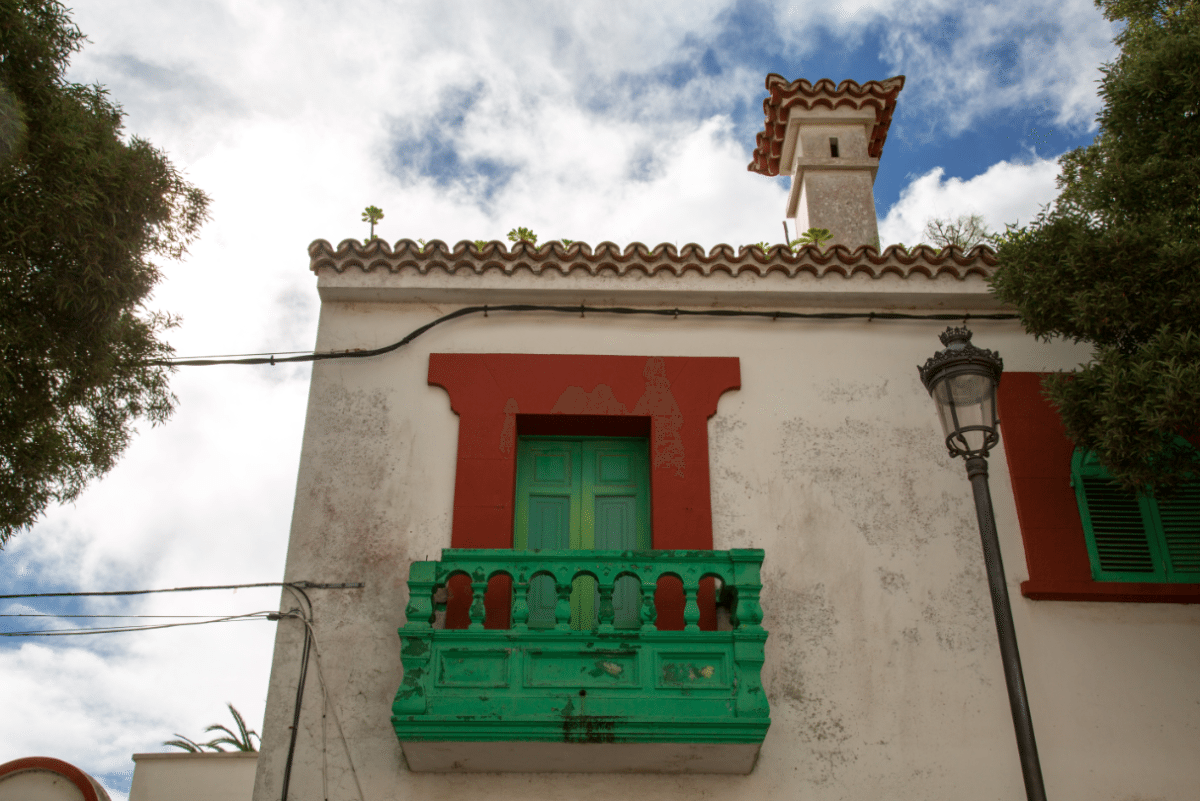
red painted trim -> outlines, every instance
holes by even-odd
[[[561,433],[591,434],[606,424],[619,427],[635,424],[629,418],[649,418],[652,458],[651,477],[653,546],[658,549],[712,549],[712,537],[707,425],[723,392],[741,387],[738,358],[704,357],[664,357],[516,354],[430,354],[429,383],[446,389],[460,422],[451,546],[466,548],[511,548],[516,436],[519,428],[532,433],[554,415],[563,418]]]
[[[1058,414],[1041,392],[1042,373],[1006,372],[999,385],[998,400],[1001,428],[1030,577],[1021,587],[1023,596],[1038,600],[1062,600],[1181,603],[1200,603],[1200,584],[1151,584],[1093,581],[1074,489],[1070,486],[1070,464],[1074,445],[1066,436]]]
[[[40,770],[50,772],[61,776],[71,781],[82,794],[85,801],[100,801],[100,798],[89,776],[78,768],[64,761],[48,757],[27,757],[17,759],[0,765],[0,782],[6,775],[33,770]]]
[[[525,354],[432,354],[427,381],[448,391],[452,410],[460,416],[451,546],[463,548],[512,548],[516,435],[521,434],[648,436],[651,443],[651,491],[652,545],[655,549],[709,549],[713,547],[707,425],[723,392],[740,388],[740,366],[737,357],[669,357]],[[702,626],[715,628],[714,594],[708,581],[701,596]],[[488,625],[502,626],[508,610],[494,610],[489,600]],[[447,609],[447,627],[462,623],[458,609]]]

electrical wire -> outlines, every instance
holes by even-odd
[[[197,621],[158,624],[139,626],[128,626],[96,628],[39,630],[10,632],[0,632],[0,636],[6,637],[61,636],[73,636],[97,634],[121,633],[189,626],[205,625],[211,623],[238,622],[257,619],[268,620],[270,615],[277,615],[277,612],[269,611],[256,612]]]
[[[1010,313],[972,314],[952,314],[948,313],[914,314],[899,312],[799,312],[709,308],[703,309],[608,307],[592,307],[582,303],[576,306],[525,304],[487,305],[460,308],[414,330],[397,342],[379,348],[318,352],[288,352],[302,355],[283,355],[272,353],[266,359],[249,353],[247,358],[198,359],[165,359],[145,362],[151,366],[196,366],[282,364],[340,359],[367,358],[386,354],[402,347],[436,326],[465,316],[482,313],[486,318],[489,312],[547,312],[579,314],[596,314],[702,317],[823,320],[935,320],[940,321],[999,320],[1017,319],[1018,315]]]
[[[326,708],[333,713],[334,720],[347,757],[348,763],[358,791],[360,801],[365,801],[365,799],[347,739],[344,733],[337,710],[328,690],[328,685],[324,677],[315,630],[310,621],[299,615],[290,614],[281,616],[295,617],[305,624],[307,631],[312,642],[313,650],[323,697],[323,716]]]
[[[57,615],[46,612],[24,612],[22,613],[10,613],[0,614],[0,618],[198,618],[211,618],[212,615]]]
[[[306,614],[303,608],[293,610],[288,613],[281,613],[280,616],[296,617],[295,612],[300,612],[300,619],[306,622],[303,641],[292,726],[282,783],[281,801],[287,801],[300,721],[301,709],[312,642],[310,621],[315,617],[311,600],[301,587],[288,585],[285,587],[308,608]]]
[[[294,595],[301,606],[288,612],[264,611],[233,616],[176,623],[84,629],[14,632],[0,632],[0,636],[65,636],[106,633],[118,633],[185,626],[204,625],[209,623],[259,620],[277,621],[284,617],[300,619],[305,625],[291,735],[282,784],[282,800],[286,801],[294,757],[310,652],[317,656],[318,675],[322,686],[323,701],[334,713],[335,722],[344,745],[360,799],[364,798],[360,781],[335,707],[328,703],[328,693],[321,666],[313,629],[313,604],[305,589],[353,589],[365,587],[365,582],[314,582],[305,580],[290,582],[262,582],[243,584],[209,585],[137,590],[0,594],[0,599],[67,597],[130,596],[158,593],[274,587],[280,587]],[[42,613],[1,615],[5,617],[62,617],[146,618],[153,617],[191,618],[196,616],[102,615],[62,615]]]
[[[241,584],[188,586],[172,588],[148,589],[113,591],[80,591],[9,594],[0,594],[0,599],[51,597],[86,597],[125,596],[164,593],[274,587],[292,587],[302,589],[350,589],[361,588],[365,585],[361,582],[319,583],[308,581],[296,582],[264,582]]]

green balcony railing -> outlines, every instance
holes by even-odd
[[[404,678],[393,705],[393,724],[407,754],[414,743],[496,743],[503,742],[752,744],[754,758],[769,726],[769,707],[760,679],[766,637],[760,604],[762,550],[694,551],[530,551],[445,549],[441,561],[414,562],[410,568],[407,624],[399,630]],[[656,626],[655,591],[664,575],[678,578],[683,588],[683,631],[661,631]],[[447,583],[459,575],[469,577],[472,598],[467,629],[438,628],[444,616]],[[511,583],[509,629],[484,628],[486,591],[496,576],[507,576]],[[722,613],[720,630],[701,631],[698,595],[705,579],[715,579]]]

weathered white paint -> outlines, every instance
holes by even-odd
[[[132,755],[135,765],[129,801],[249,801],[253,794],[258,752],[197,753],[145,753]]]
[[[1024,798],[970,490],[961,462],[947,458],[932,404],[915,368],[936,350],[945,322],[695,319],[494,313],[437,326],[402,350],[378,358],[317,362],[314,367],[286,571],[287,581],[366,582],[361,590],[311,590],[322,683],[315,663],[308,672],[289,798],[337,798],[370,801],[390,799],[586,799],[639,798],[979,800]],[[401,678],[397,629],[403,622],[409,562],[434,558],[449,544],[458,423],[444,390],[426,385],[430,352],[492,352],[736,356],[741,362],[742,390],[725,393],[709,425],[715,548],[764,547],[763,625],[770,631],[763,674],[773,718],[756,769],[747,776],[635,774],[434,774],[409,772],[390,725],[390,705]],[[1048,793],[1056,801],[1120,801],[1193,798],[1200,779],[1195,751],[1200,713],[1200,608],[1180,605],[1034,602],[1021,597],[1018,583],[1027,576],[1001,438],[991,458],[991,486]],[[323,301],[317,345],[321,351],[381,347],[478,296],[482,283],[508,277],[350,271],[320,274]],[[254,801],[279,800],[299,665],[301,623],[286,618],[279,625]],[[972,321],[976,344],[1000,351],[1009,371],[1069,368],[1088,357],[1080,347],[1034,342],[1015,322]],[[620,295],[630,277],[546,274],[512,280],[505,301],[572,303]],[[818,278],[823,303],[781,292],[772,296],[780,309],[885,308],[894,295],[885,276],[876,283]],[[908,308],[943,311],[945,296],[982,296],[980,278],[896,279]],[[722,307],[760,307],[769,276],[720,294]],[[666,281],[652,288],[655,307],[688,306]],[[847,305],[836,297],[843,286],[859,294]],[[299,605],[285,592],[283,611]]]

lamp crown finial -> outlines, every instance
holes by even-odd
[[[969,329],[964,326],[962,327],[949,327],[938,336],[944,346],[957,349],[969,344],[973,334]]]

